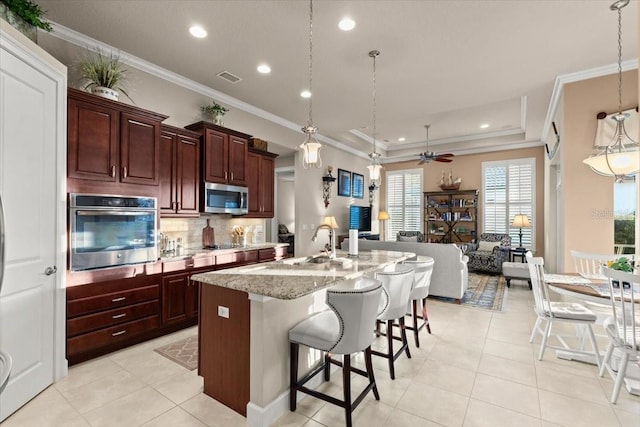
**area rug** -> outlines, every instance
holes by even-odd
[[[469,284],[461,301],[461,305],[488,310],[493,311],[503,311],[506,307],[507,290],[505,278],[503,276],[469,273]],[[433,296],[428,297],[441,301],[455,303],[455,299]]]
[[[198,336],[195,335],[158,348],[153,350],[173,361],[190,370],[195,370],[198,366]]]

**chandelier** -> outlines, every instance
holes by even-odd
[[[629,0],[618,0],[611,5],[610,9],[618,12],[618,113],[612,116],[616,126],[614,136],[609,145],[603,146],[596,146],[596,152],[582,162],[590,166],[595,173],[605,176],[613,176],[616,182],[622,182],[624,178],[637,174],[640,170],[640,154],[638,151],[639,144],[630,137],[625,128],[625,121],[630,115],[622,112],[622,45],[621,14],[622,10],[629,2]]]
[[[318,128],[313,125],[312,116],[313,90],[312,92],[312,31],[313,9],[313,0],[310,0],[309,25],[309,91],[311,95],[309,98],[309,107],[308,122],[306,126],[301,129],[306,136],[304,141],[299,147],[301,155],[303,168],[306,169],[313,167],[320,168],[322,164],[320,153],[322,146],[316,139]]]
[[[373,140],[373,152],[369,153],[369,157],[371,158],[371,164],[367,168],[369,171],[370,184],[375,188],[380,187],[381,171],[382,167],[380,163],[380,154],[376,152],[376,65],[376,58],[380,55],[380,51],[376,50],[371,50],[368,55],[373,59],[373,132],[372,136]]]

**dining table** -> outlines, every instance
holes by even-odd
[[[601,313],[608,311],[612,313],[611,296],[609,285],[604,275],[581,275],[577,273],[563,273],[561,274],[545,274],[545,281],[551,290],[567,298],[586,302],[587,306]],[[625,378],[625,385],[630,394],[640,395],[640,381],[634,378],[640,378],[640,367],[636,364],[630,364],[628,368],[633,370],[633,378]],[[585,363],[596,364],[595,357],[585,356],[559,350],[557,350],[556,354],[558,358],[569,360],[577,360]],[[637,284],[633,284],[634,288],[634,302],[640,305],[640,292]],[[630,298],[630,294],[623,287],[622,292],[623,297]],[[615,296],[620,298],[620,293]]]

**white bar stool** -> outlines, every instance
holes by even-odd
[[[313,315],[298,324],[289,331],[290,351],[290,411],[296,411],[297,392],[300,391],[341,407],[345,409],[346,425],[350,427],[352,423],[352,412],[363,399],[369,391],[373,391],[375,399],[379,401],[379,395],[375,381],[371,356],[371,345],[375,336],[372,329],[379,309],[382,292],[382,284],[377,280],[364,277],[344,282],[327,290],[326,302],[331,309]],[[323,372],[326,381],[330,380],[330,363],[342,367],[344,400],[336,398],[306,387],[305,384],[318,373]],[[300,344],[326,352],[324,362],[317,366],[302,378],[298,380],[298,362],[299,348]],[[353,372],[368,378],[369,382],[363,391],[352,402],[350,374]],[[351,354],[365,351],[366,372],[351,366]],[[343,355],[343,362],[331,359],[330,353]]]
[[[411,358],[406,336],[406,329],[404,320],[414,279],[414,267],[406,264],[395,264],[387,267],[381,272],[376,272],[376,279],[382,282],[383,290],[383,294],[380,313],[377,318],[376,327],[376,331],[379,331],[379,324],[386,321],[387,353],[372,350],[372,354],[383,357],[388,359],[391,379],[395,379],[394,361],[400,356],[403,351],[406,352],[407,357]],[[393,335],[393,326],[397,319],[400,330],[400,337]],[[402,341],[402,346],[395,353],[393,347],[393,339]]]
[[[426,300],[429,294],[430,285],[434,264],[434,258],[418,256],[418,260],[407,260],[403,263],[415,267],[413,286],[410,294],[411,308],[411,315],[413,319],[413,326],[408,326],[405,328],[413,331],[416,347],[420,347],[419,338],[419,331],[426,326],[428,333],[431,334],[431,330],[427,313]],[[418,313],[417,306],[419,301],[421,304],[421,313]],[[422,324],[418,325],[418,319],[423,320]]]

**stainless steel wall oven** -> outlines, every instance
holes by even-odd
[[[71,193],[69,200],[70,240],[70,269],[74,271],[110,267],[128,264],[151,262],[156,261],[158,256],[156,235],[157,225],[157,199],[152,197],[142,197]]]

